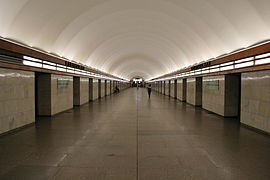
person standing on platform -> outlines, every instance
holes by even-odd
[[[150,99],[152,89],[151,84],[149,84],[147,88],[148,92],[148,95]]]

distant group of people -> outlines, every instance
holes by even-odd
[[[120,91],[117,85],[114,90],[114,93],[119,93]]]
[[[147,84],[147,87],[146,85],[148,94],[149,99],[150,99],[152,90],[152,88],[151,84]],[[114,90],[114,93],[119,93],[120,91],[117,85]],[[139,88],[137,84],[137,90]]]

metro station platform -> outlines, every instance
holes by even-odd
[[[151,99],[148,99],[146,89],[130,88],[116,95],[109,96],[51,117],[38,117],[35,125],[14,133],[0,137],[0,179],[31,179],[35,180],[42,179],[80,179],[103,180],[164,180],[187,179],[259,179],[270,179],[270,138],[241,126],[238,119],[227,119],[199,108],[153,92]]]

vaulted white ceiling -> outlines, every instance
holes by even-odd
[[[0,0],[0,36],[22,42],[30,46],[39,48],[88,65],[118,76],[129,79],[135,76],[139,76],[147,79],[171,72],[186,66],[239,49],[270,38],[270,0],[144,0]]]

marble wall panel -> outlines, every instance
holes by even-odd
[[[177,99],[179,99],[181,101],[186,101],[186,92],[187,88],[186,79],[178,79],[177,82]]]
[[[101,87],[100,92],[101,93],[100,96],[101,98],[105,96],[105,80],[101,80],[100,89]]]
[[[241,88],[241,123],[245,124],[252,127],[259,129],[266,132],[270,133],[270,70],[265,71],[242,73]]]
[[[106,82],[106,95],[110,95],[110,81],[108,79]]]
[[[0,134],[16,129],[35,122],[35,94],[34,90],[35,86],[35,79],[34,72],[29,72],[17,70],[8,69],[0,68],[0,88],[1,86],[0,95]]]
[[[73,77],[69,76],[65,76],[52,74],[51,77],[51,115],[55,115],[56,114],[72,108],[73,108]],[[66,84],[62,86],[59,86],[59,82],[65,82]]]
[[[170,83],[168,79],[166,82],[165,80],[165,95],[169,96],[170,94]]]
[[[89,79],[87,78],[74,77],[73,84],[73,96],[74,105],[81,105],[87,103],[89,100]]]
[[[197,106],[201,106],[202,104],[202,78],[200,77],[198,78],[188,78],[187,81],[187,103]]]
[[[225,114],[225,76],[223,75],[221,76],[217,76],[203,77],[203,94],[202,98],[203,98],[202,102],[202,107],[207,110],[218,114],[224,116]]]
[[[172,81],[171,79],[170,84],[170,97],[174,98],[175,96],[175,89],[174,84],[175,84],[173,79]]]
[[[92,85],[90,85],[90,100],[93,101],[97,99],[98,99],[98,94],[99,90],[98,79],[90,79],[89,83],[92,83]]]
[[[113,81],[110,81],[110,94],[113,94]]]

